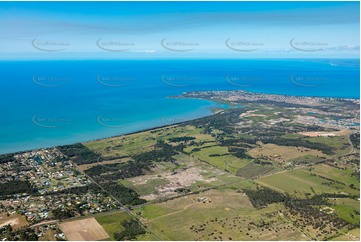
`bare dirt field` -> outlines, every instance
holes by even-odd
[[[2,213],[1,215],[0,213],[0,228],[4,226],[9,224],[11,225],[13,229],[17,229],[22,227],[28,225],[28,223],[24,217],[18,214],[11,215],[8,217],[6,213]]]
[[[187,187],[191,186],[194,182],[201,181],[209,183],[215,181],[217,178],[204,178],[201,174],[202,170],[198,167],[189,167],[177,172],[171,173],[167,173],[162,176],[162,178],[167,180],[167,183],[156,187],[156,194],[148,194],[141,197],[147,200],[152,200],[161,197],[177,195],[177,192],[174,191],[175,189]],[[132,180],[137,182],[137,185],[141,184],[145,184],[149,180],[156,177],[149,176],[145,175],[147,176],[138,177]]]
[[[88,218],[86,219],[78,220],[67,222],[65,222],[60,224],[60,228],[64,233],[67,239],[71,241],[86,241],[103,240],[109,238],[109,236],[105,230],[103,228],[95,219],[96,218]]]

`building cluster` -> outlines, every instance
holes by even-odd
[[[18,191],[16,186],[24,186],[27,191],[18,193],[14,192],[10,194],[4,190],[0,195],[0,214],[4,214],[10,218],[14,215],[24,217],[30,225],[35,226],[43,222],[108,211],[120,208],[119,204],[107,194],[98,189],[94,190],[89,187],[95,186],[87,176],[76,168],[74,164],[54,148],[55,149],[45,149],[15,154],[14,157],[7,162],[0,163],[0,185],[8,187],[10,191]],[[39,234],[43,234],[50,226],[42,228]],[[21,182],[20,185],[15,185],[15,182]],[[61,232],[57,236],[61,239]],[[6,225],[5,221],[2,225]],[[10,189],[10,186],[14,187]]]

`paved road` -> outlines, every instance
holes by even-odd
[[[138,219],[131,211],[120,202],[120,200],[115,197],[102,186],[93,179],[83,171],[79,169],[77,169],[81,172],[90,180],[95,184],[99,186],[103,191],[107,192],[110,196],[111,197],[121,206],[123,210],[127,212],[130,216],[140,223],[143,227],[155,236],[158,240],[162,241],[162,239],[152,230],[145,224]],[[73,165],[77,167],[77,165],[73,163]],[[68,158],[70,157],[66,157],[70,160],[72,160]],[[63,155],[65,156],[64,153]]]
[[[30,228],[33,228],[41,225],[52,224],[57,223],[60,221],[58,220],[48,220],[50,221],[45,221],[35,224],[31,225]]]

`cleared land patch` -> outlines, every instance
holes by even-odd
[[[67,239],[73,241],[80,241],[103,240],[109,238],[108,234],[100,224],[94,219],[96,218],[89,218],[85,219],[66,222],[60,224],[60,228],[64,233]]]
[[[255,148],[248,151],[248,154],[254,158],[260,158],[282,162],[288,161],[292,159],[298,158],[303,156],[310,155],[326,158],[327,156],[320,151],[302,147],[282,146],[277,145],[273,144],[261,144],[260,147]]]
[[[6,225],[12,225],[10,226],[14,229],[17,229],[27,225],[30,224],[26,221],[25,217],[20,215],[21,214],[16,214],[8,216],[7,217],[7,213],[4,213],[0,214],[0,228]]]

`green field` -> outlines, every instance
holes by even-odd
[[[352,199],[346,198],[337,198],[330,202],[336,204],[331,207],[335,209],[335,210],[338,216],[343,219],[353,224],[358,225],[359,225],[360,219],[360,214],[359,216],[360,210],[360,202],[361,201]]]
[[[199,135],[200,138],[207,139],[208,136],[202,135],[200,133],[201,129],[190,126],[179,127],[177,126],[171,126],[167,127],[127,135],[110,138],[88,142],[84,143],[85,146],[96,153],[102,155],[105,159],[109,157],[129,155],[137,154],[143,152],[147,151],[152,150],[157,140],[164,140],[175,137]]]
[[[281,216],[276,215],[270,216],[283,208],[278,203],[263,209],[254,209],[245,195],[228,189],[219,191],[210,191],[195,195],[180,198],[157,204],[149,205],[141,209],[135,210],[140,214],[140,218],[152,228],[156,233],[161,235],[161,240],[276,240],[295,239],[302,240],[306,240],[296,228]],[[206,198],[205,203],[197,200],[202,198]],[[264,222],[268,224],[264,227],[259,225]]]
[[[132,218],[127,212],[123,211],[116,211],[118,212],[114,212],[99,214],[95,215],[95,218],[97,221],[105,230],[109,235],[111,240],[115,240],[113,236],[115,234],[114,233],[123,231],[124,229],[121,224],[121,222],[128,220]],[[143,235],[140,235],[135,239],[140,241],[145,240],[157,240],[155,236],[151,233],[147,233]]]
[[[96,215],[95,218],[97,221],[104,229],[109,235],[112,240],[114,240],[114,236],[113,238],[114,233],[122,231],[123,229],[120,222],[131,219],[130,215],[124,211],[117,211],[119,212],[115,212],[100,214]]]
[[[271,172],[273,172],[275,171],[275,167],[272,166],[258,165],[252,162],[237,171],[237,175],[248,179],[253,179]]]
[[[344,183],[349,187],[352,183],[353,184],[355,188],[359,189],[360,187],[360,183],[358,179],[354,176],[352,175],[353,171],[349,169],[340,169],[324,164],[320,165],[314,166],[312,168],[312,173],[315,173],[328,178],[331,179],[343,182]]]
[[[223,170],[227,170],[233,174],[236,174],[239,169],[249,164],[249,161],[245,159],[240,159],[228,153],[228,151],[227,147],[224,147],[215,145],[210,147],[205,148],[201,148],[201,150],[199,151],[193,152],[192,155],[200,160],[218,168],[219,169]],[[220,155],[218,156],[213,156],[215,155]]]
[[[285,192],[302,197],[307,193],[311,194],[332,193],[340,193],[359,194],[359,190],[354,189],[350,188],[347,184],[342,184],[342,182],[334,182],[323,178],[317,175],[311,171],[304,169],[297,169],[299,170],[294,170],[282,172],[272,175],[263,177],[257,180],[259,184],[276,190],[280,192]],[[349,173],[346,169],[345,174]]]
[[[347,136],[335,136],[333,137],[308,137],[303,139],[305,139],[315,143],[320,143],[333,147],[333,151],[337,154],[335,155],[338,156],[349,153],[347,152],[350,152],[350,145]]]
[[[346,232],[346,233],[336,237],[332,238],[332,240],[337,241],[359,241],[360,239],[360,228],[355,228],[350,231]]]

